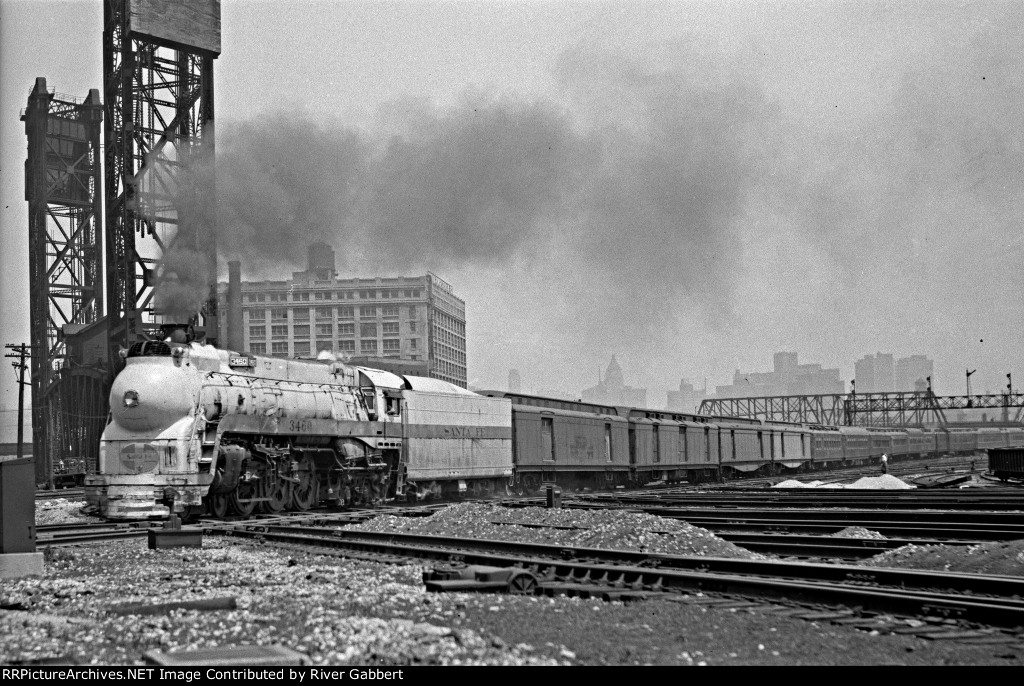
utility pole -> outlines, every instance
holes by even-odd
[[[12,366],[17,370],[19,389],[18,414],[17,439],[17,459],[23,458],[23,424],[24,402],[24,389],[27,384],[24,377],[27,366],[25,359],[29,352],[29,346],[23,343],[21,345],[9,344],[4,345],[6,348],[17,351],[14,353],[9,353],[4,356],[8,358],[18,358],[18,361],[12,362]]]

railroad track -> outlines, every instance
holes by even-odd
[[[286,546],[333,552],[349,557],[387,562],[421,559],[454,566],[448,578],[433,579],[437,590],[495,590],[530,593],[539,591],[587,593],[608,598],[637,593],[674,593],[704,591],[815,603],[837,603],[852,609],[912,616],[935,617],[998,627],[1024,627],[1024,579],[1017,578],[800,562],[748,560],[655,554],[636,552],[406,534],[334,530],[306,527],[247,524],[221,524],[205,528],[205,534],[246,538]],[[497,572],[485,571],[483,580],[477,568],[506,570]],[[466,570],[477,577],[466,578]]]
[[[572,501],[614,504],[622,506],[705,507],[739,507],[792,508],[806,507],[827,508],[842,507],[884,509],[888,510],[939,509],[1024,512],[1024,492],[993,492],[993,488],[945,493],[940,491],[893,491],[857,490],[799,489],[795,491],[783,490],[760,491],[738,490],[726,490],[711,492],[701,492],[650,494],[572,494]]]
[[[719,534],[730,532],[794,533],[828,535],[849,527],[864,527],[893,538],[923,538],[980,541],[1024,539],[1024,517],[1018,512],[925,510],[891,511],[865,508],[767,508],[727,506],[688,507],[659,504],[644,505],[613,502],[599,502],[573,497],[562,502],[562,507],[569,509],[604,509],[636,511],[671,519],[679,519]],[[515,508],[540,506],[543,502],[540,498],[502,501],[503,506]]]
[[[63,498],[75,499],[76,498],[84,498],[84,488],[67,488],[65,489],[44,489],[35,491],[35,500],[41,500]]]
[[[45,547],[109,541],[130,538],[147,536],[148,530],[163,528],[163,522],[143,522],[119,523],[104,523],[41,525],[36,528],[36,547]]]

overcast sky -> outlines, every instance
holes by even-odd
[[[509,368],[519,368],[525,389],[559,389],[578,394],[616,354],[628,385],[647,387],[650,405],[661,406],[682,377],[712,387],[730,383],[733,371],[768,371],[776,351],[795,351],[803,362],[839,368],[848,383],[856,359],[876,352],[933,357],[938,394],[964,393],[964,368],[976,369],[971,390],[999,392],[1012,370],[1024,385],[1022,266],[1024,254],[1024,6],[1019,2],[517,2],[304,2],[225,0],[222,7],[222,54],[215,64],[217,133],[218,235],[222,259],[243,258],[243,278],[280,277],[303,265],[305,243],[321,238],[335,246],[341,276],[414,275],[430,270],[448,280],[467,304],[468,376],[475,387],[506,388]],[[27,139],[18,116],[37,75],[60,92],[81,96],[101,85],[102,1],[0,0],[0,252],[0,339],[5,343],[28,341],[27,212],[22,181]],[[10,437],[18,391],[5,359],[0,384],[0,425]]]

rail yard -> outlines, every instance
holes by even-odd
[[[776,664],[780,665],[931,664],[1015,664],[1024,657],[1024,548],[1021,534],[1024,493],[960,466],[968,486],[945,489],[897,488],[915,477],[909,464],[906,479],[835,474],[830,489],[813,489],[821,501],[812,507],[802,500],[812,488],[773,488],[768,485],[655,487],[639,491],[567,492],[555,508],[547,495],[341,509],[223,519],[204,518],[181,529],[201,534],[201,547],[148,547],[145,540],[166,527],[165,521],[105,522],[84,513],[82,495],[57,492],[39,501],[38,545],[46,552],[45,574],[4,583],[0,621],[17,632],[1,658],[9,664],[153,664],[169,655],[209,656],[214,648],[248,646],[257,657],[286,655],[297,664],[409,665],[426,664]],[[888,488],[849,488],[858,483],[888,483]]]
[[[1020,63],[1023,14],[1013,8],[929,8],[763,7],[699,7],[456,3],[226,3],[222,46],[221,0],[103,0],[87,21],[73,2],[42,12],[4,4],[15,80],[31,86],[21,114],[28,155],[12,164],[6,126],[3,167],[24,177],[2,185],[4,211],[27,202],[27,261],[4,234],[4,334],[29,336],[4,346],[16,372],[17,411],[0,392],[0,620],[3,678],[59,666],[162,667],[159,679],[198,680],[201,668],[306,666],[317,679],[396,680],[412,666],[1019,666],[1024,659],[1024,393],[1012,383],[1023,313],[1008,284],[1020,231]],[[51,69],[69,56],[82,97],[61,94],[34,70]],[[80,57],[89,30],[103,61],[86,70]],[[775,345],[773,372],[740,371]],[[594,360],[612,354],[593,387],[580,389]],[[7,272],[16,273],[26,293],[7,294]],[[628,385],[615,352],[641,373]],[[823,360],[799,363],[797,345]],[[45,13],[69,26],[40,28]],[[966,394],[951,389],[962,369]]]

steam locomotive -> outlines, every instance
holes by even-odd
[[[575,402],[500,392],[475,393],[437,379],[396,374],[334,361],[295,360],[239,354],[177,337],[137,343],[125,352],[125,366],[111,385],[109,421],[102,436],[98,472],[85,478],[86,499],[99,515],[112,520],[164,518],[174,513],[187,520],[206,512],[219,517],[306,510],[318,505],[372,506],[385,500],[536,492],[546,482],[569,488],[615,488],[659,482],[698,481],[787,470],[811,470],[876,461],[884,452],[894,459],[976,451],[990,447],[1024,447],[1024,429],[988,429],[968,431],[876,430],[815,426],[685,414]]]

